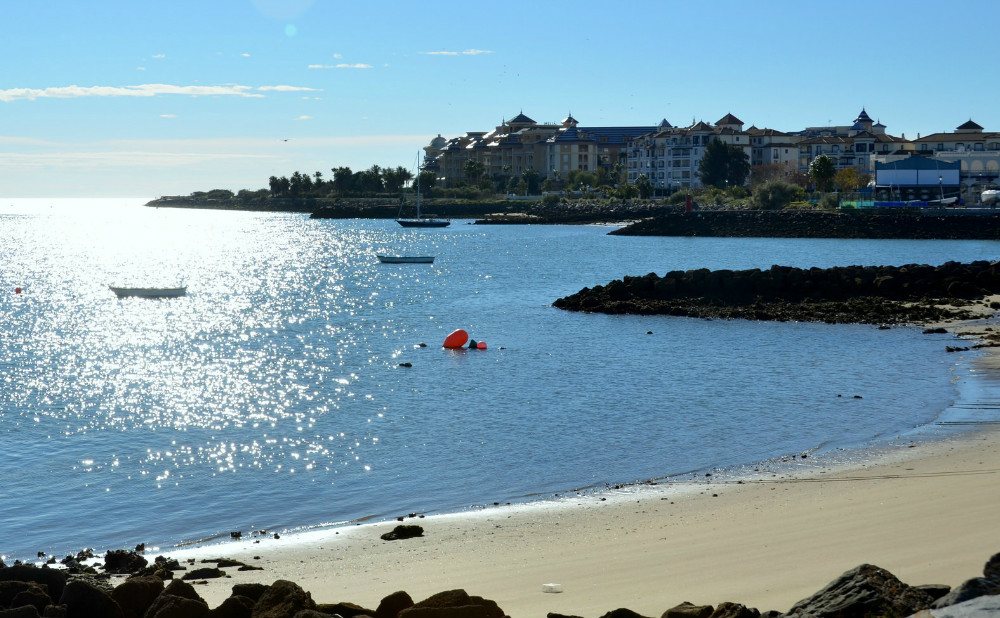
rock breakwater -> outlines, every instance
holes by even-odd
[[[989,296],[1000,293],[1000,263],[978,261],[967,264],[951,262],[938,266],[912,264],[904,266],[856,266],[804,269],[774,265],[769,269],[672,271],[662,276],[652,273],[642,276],[629,276],[558,299],[552,304],[559,309],[616,314],[660,314],[707,318],[736,318],[760,320],[887,324],[920,323],[977,317],[971,306]]]
[[[722,210],[718,211],[672,212],[634,223],[610,233],[616,235],[735,237],[909,239],[1000,239],[1000,212],[990,211],[891,212],[877,211],[839,211],[835,212]]]

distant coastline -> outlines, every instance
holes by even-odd
[[[774,211],[727,208],[707,208],[686,212],[683,207],[667,205],[661,200],[608,200],[590,199],[566,200],[545,204],[538,200],[516,200],[500,199],[488,201],[433,199],[424,201],[424,211],[439,217],[473,220],[477,224],[623,224],[610,234],[619,235],[734,237],[941,239],[1000,240],[1000,211],[992,209],[922,209],[914,208],[849,210],[789,209]],[[147,202],[148,207],[192,208],[241,211],[309,213],[312,219],[392,219],[399,216],[400,204],[395,198],[238,198],[222,199],[191,196],[169,196]]]

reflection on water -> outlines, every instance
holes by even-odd
[[[126,546],[139,542],[169,543],[234,529],[291,527],[417,511],[446,510],[587,486],[630,481],[892,436],[931,419],[953,399],[953,359],[940,355],[941,343],[904,329],[688,320],[653,316],[609,316],[565,313],[548,306],[555,298],[623,276],[699,267],[734,268],[964,260],[995,256],[998,243],[635,238],[609,237],[601,227],[482,227],[457,222],[446,230],[403,230],[390,221],[314,221],[303,215],[141,208],[138,201],[24,201],[0,207],[0,321],[0,446],[0,552],[23,557],[40,549],[67,553],[83,545]],[[187,285],[187,297],[171,299],[116,298],[106,286],[170,286]],[[490,344],[486,351],[441,349],[440,341],[457,327]],[[379,265],[375,253],[437,255],[434,265]]]

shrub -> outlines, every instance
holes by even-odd
[[[772,179],[762,183],[754,189],[750,204],[752,208],[766,210],[779,210],[802,197],[803,191],[801,187],[778,179]]]

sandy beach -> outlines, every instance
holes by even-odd
[[[402,589],[418,601],[440,591],[458,588],[495,601],[513,618],[538,618],[550,612],[595,617],[622,606],[652,617],[682,602],[713,605],[730,600],[763,610],[786,610],[850,568],[867,562],[887,569],[908,584],[956,584],[980,574],[984,562],[1000,549],[1000,433],[986,424],[983,431],[948,441],[913,445],[883,459],[849,469],[825,469],[804,465],[802,473],[762,471],[748,480],[725,482],[711,478],[572,497],[561,502],[501,507],[470,513],[405,520],[423,526],[424,537],[387,542],[378,537],[399,524],[395,521],[322,531],[277,539],[245,540],[212,548],[167,552],[172,558],[225,556],[263,567],[261,571],[226,570],[229,576],[197,587],[212,608],[230,594],[233,583],[293,580],[321,603],[351,602],[374,609],[384,596]],[[546,583],[560,583],[563,593],[542,592]],[[995,355],[979,362],[995,369]]]

